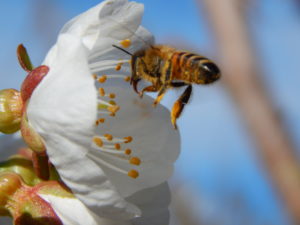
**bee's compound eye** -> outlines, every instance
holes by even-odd
[[[220,71],[216,64],[212,63],[213,62],[209,62],[201,65],[202,74],[201,72],[200,75],[200,79],[202,79],[206,82],[204,83],[211,83],[219,79],[220,77]]]

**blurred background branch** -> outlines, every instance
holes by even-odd
[[[300,171],[296,153],[287,133],[282,124],[276,110],[273,106],[271,100],[266,92],[266,88],[261,79],[259,68],[259,62],[253,49],[253,43],[250,37],[246,17],[247,1],[235,0],[226,0],[222,1],[216,0],[199,0],[199,4],[204,4],[213,29],[217,45],[219,58],[224,82],[239,108],[259,149],[258,153],[261,155],[263,162],[271,177],[274,185],[292,218],[295,224],[300,224]]]

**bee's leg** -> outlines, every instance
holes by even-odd
[[[142,99],[144,92],[157,92],[159,89],[160,88],[156,85],[151,85],[146,87],[140,92],[139,93],[139,94]]]
[[[153,104],[154,108],[159,102],[160,104],[160,102],[165,94],[167,90],[168,86],[167,85],[163,85],[160,89],[158,95]]]
[[[176,121],[179,116],[180,116],[182,111],[184,107],[188,102],[190,98],[192,90],[192,85],[189,85],[185,90],[183,93],[179,98],[174,104],[171,113],[171,122],[173,125],[176,130],[177,128]]]

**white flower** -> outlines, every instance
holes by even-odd
[[[180,138],[178,132],[173,129],[169,121],[169,111],[162,106],[152,107],[153,98],[146,96],[141,100],[134,92],[124,76],[129,74],[128,56],[118,49],[112,47],[113,44],[123,46],[131,44],[126,50],[133,52],[142,47],[153,42],[153,36],[140,25],[143,9],[143,5],[125,0],[108,0],[73,19],[65,25],[58,37],[57,42],[49,52],[43,64],[49,67],[50,71],[36,88],[33,93],[27,107],[27,114],[29,123],[43,138],[50,161],[54,164],[62,179],[80,200],[95,214],[102,217],[125,220],[140,216],[143,210],[132,196],[143,189],[153,187],[162,183],[172,174],[173,164],[179,153]],[[163,209],[157,207],[160,212],[165,211],[168,206],[164,205]],[[95,78],[101,82],[95,85]],[[109,99],[113,97],[116,104]],[[162,196],[158,201],[167,198]]]
[[[62,197],[57,195],[40,193],[39,196],[49,203],[56,214],[60,219],[64,225],[83,225],[81,224],[90,225],[121,225],[164,225],[168,224],[169,218],[168,206],[170,203],[170,194],[169,189],[167,183],[164,183],[155,187],[143,190],[131,196],[129,200],[136,204],[142,211],[143,216],[129,220],[123,220],[102,218],[96,215],[88,209],[85,206],[82,202],[75,198],[66,197]]]

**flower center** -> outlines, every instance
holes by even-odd
[[[92,147],[95,151],[89,155],[93,160],[115,171],[119,172],[128,176],[132,178],[136,178],[139,176],[139,172],[133,167],[137,167],[141,165],[142,160],[138,157],[134,156],[134,149],[129,148],[127,144],[134,142],[134,138],[132,136],[122,137],[116,137],[112,134],[105,133],[103,134],[98,134],[93,137]],[[98,90],[98,97],[97,101],[98,105],[98,117],[94,124],[97,126],[101,126],[101,124],[105,123],[108,116],[113,117],[117,114],[119,110],[122,110],[115,100],[117,97],[116,93],[108,92],[106,86],[104,89],[103,85],[107,80],[112,79],[121,79],[125,82],[129,82],[131,77],[117,74],[101,75],[94,74],[92,75],[99,87]],[[116,71],[121,71],[123,63],[129,63],[128,60],[111,60],[100,70],[105,70],[109,63],[110,68],[114,67]],[[131,42],[128,40],[123,40],[120,44],[124,47],[129,47]],[[99,65],[90,65],[92,72],[98,72],[100,71],[96,69],[93,71],[93,66],[98,67]]]

